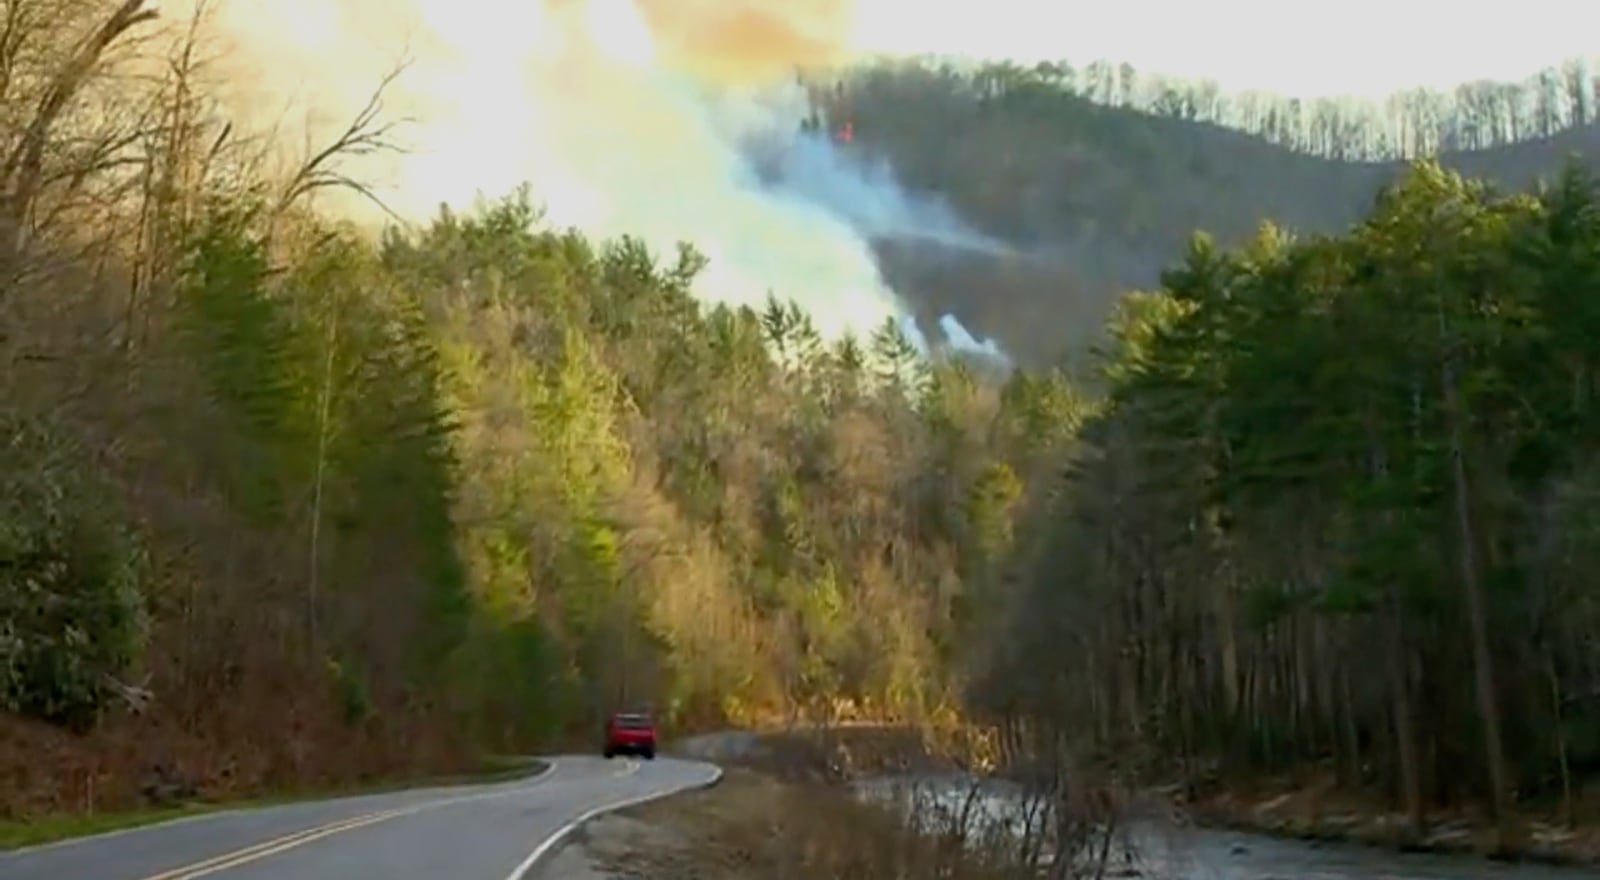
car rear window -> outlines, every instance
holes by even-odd
[[[635,714],[622,714],[615,717],[615,722],[618,727],[626,729],[644,729],[651,727],[650,720],[647,716]]]

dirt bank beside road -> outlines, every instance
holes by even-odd
[[[844,783],[865,775],[942,770],[951,767],[921,746],[921,735],[913,730],[882,727],[857,727],[842,731],[779,733],[730,732],[696,737],[679,744],[673,752],[723,765],[725,774],[719,786],[606,816],[587,824],[564,848],[538,867],[534,880],[746,880],[782,877],[830,878],[943,877],[952,880],[1006,880],[1010,875],[981,851],[966,851],[959,840],[936,841],[916,833],[894,813],[860,801]]]
[[[940,877],[949,880],[1011,880],[1018,875],[986,866],[981,857],[912,833],[890,812],[859,802],[847,790],[811,783],[784,782],[758,771],[730,768],[717,788],[684,795],[597,819],[579,832],[569,844],[539,868],[533,880],[758,880],[793,877],[874,879],[896,877]]]
[[[916,730],[859,726],[842,730],[756,733],[734,732],[694,738],[679,745],[679,752],[729,768],[721,786],[597,820],[535,875],[548,880],[755,880],[794,877],[845,877],[857,880],[892,877],[998,878],[1017,875],[995,860],[915,834],[892,812],[860,801],[848,784],[869,777],[960,780],[960,761],[939,757]],[[1237,880],[1312,875],[1343,880],[1381,876],[1411,880],[1560,880],[1590,876],[1579,869],[1498,864],[1466,855],[1407,856],[1378,849],[1337,845],[1336,841],[1383,843],[1367,834],[1383,825],[1384,815],[1329,801],[1263,793],[1214,800],[1191,806],[1200,828],[1182,820],[1152,823],[1126,814],[1118,822],[1131,823],[1141,873],[1118,875],[1151,878],[1217,877]],[[1471,837],[1459,838],[1460,823],[1436,826],[1440,852],[1471,852]],[[1549,840],[1576,864],[1593,857],[1582,834]]]

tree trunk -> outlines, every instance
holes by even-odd
[[[308,555],[308,579],[305,610],[308,651],[314,663],[318,661],[320,637],[320,561],[322,556],[321,529],[327,463],[331,434],[330,418],[333,393],[333,371],[336,347],[338,343],[338,320],[336,313],[331,316],[325,340],[323,371],[318,408],[317,447],[314,476]]]
[[[1386,665],[1388,669],[1395,742],[1400,771],[1401,795],[1408,818],[1410,833],[1420,838],[1425,832],[1426,819],[1423,807],[1421,778],[1417,749],[1417,736],[1411,692],[1411,664],[1406,639],[1405,606],[1396,588],[1390,585],[1384,592],[1385,607],[1382,611],[1388,631]],[[1370,467],[1374,480],[1382,482],[1390,472],[1387,450],[1373,424],[1368,422]],[[1383,513],[1386,521],[1392,521],[1392,512]]]
[[[1553,653],[1547,644],[1545,651],[1545,663],[1548,680],[1550,685],[1555,734],[1562,789],[1563,816],[1564,822],[1568,828],[1576,828],[1576,816],[1566,733],[1564,727],[1564,722],[1560,681],[1556,669]]]
[[[1348,776],[1346,784],[1353,788],[1361,784],[1364,777],[1364,762],[1360,747],[1360,742],[1353,696],[1347,667],[1339,675],[1342,710],[1342,733],[1347,762],[1346,769]]]
[[[1221,640],[1221,670],[1225,704],[1225,715],[1231,723],[1237,724],[1240,719],[1240,690],[1239,683],[1240,667],[1238,643],[1234,616],[1231,573],[1223,579],[1225,585],[1214,592],[1214,608]]]
[[[1426,818],[1423,805],[1420,769],[1417,752],[1414,716],[1410,692],[1409,662],[1405,645],[1405,629],[1404,616],[1397,597],[1391,596],[1389,613],[1390,647],[1387,665],[1389,669],[1394,720],[1394,733],[1400,767],[1401,790],[1411,834],[1420,839],[1426,832]]]
[[[1449,452],[1453,487],[1459,563],[1468,613],[1478,704],[1484,731],[1488,775],[1491,788],[1490,805],[1498,825],[1503,847],[1510,813],[1510,789],[1505,762],[1492,657],[1488,639],[1487,615],[1476,555],[1476,537],[1471,507],[1471,494],[1466,471],[1462,423],[1465,417],[1459,393],[1455,354],[1447,351],[1440,375],[1446,410],[1450,423]],[[1439,317],[1440,331],[1446,345],[1450,344],[1442,308]]]

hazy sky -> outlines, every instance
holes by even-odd
[[[1447,0],[1101,0],[1080,3],[1067,0],[858,0],[860,47],[874,51],[1064,59],[1081,64],[1102,57],[1150,71],[1215,79],[1229,90],[1262,89],[1304,96],[1343,94],[1376,96],[1415,86],[1448,87],[1475,79],[1519,79],[1558,59],[1600,53],[1600,0],[1487,0],[1481,3]]]

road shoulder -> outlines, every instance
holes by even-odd
[[[529,880],[634,880],[641,877],[674,880],[723,878],[740,865],[750,865],[755,859],[760,830],[766,827],[784,794],[782,783],[749,769],[728,768],[719,785],[709,789],[676,795],[669,799],[604,815],[584,824],[561,848],[539,863]]]
[[[530,880],[748,880],[753,877],[848,877],[939,876],[969,880],[996,880],[1008,874],[985,868],[964,852],[959,840],[943,847],[912,829],[891,811],[880,809],[855,798],[848,788],[822,782],[790,780],[747,767],[726,767],[719,786],[605,816],[589,824],[530,874]]]

